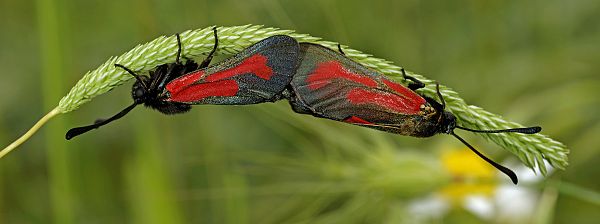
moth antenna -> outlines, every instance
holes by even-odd
[[[135,78],[136,78],[139,83],[141,83],[141,84],[146,91],[148,91],[150,90],[146,84],[141,78],[141,77],[133,72],[133,71],[126,67],[120,64],[114,64],[115,67],[118,67],[123,69],[133,76]]]
[[[103,120],[102,119],[98,120],[93,124],[91,125],[73,128],[68,131],[65,136],[67,140],[73,139],[72,138],[85,133],[92,130],[100,127],[120,118],[127,114],[129,112],[139,104],[135,102],[134,103],[121,111],[117,114],[107,119]]]
[[[465,141],[464,139],[457,135],[453,132],[449,133],[457,138],[460,141],[481,158],[509,177],[511,180],[515,185],[518,183],[518,179],[516,174],[511,170],[499,164],[488,158],[475,149],[475,148]]]
[[[472,132],[479,133],[504,133],[513,132],[527,134],[533,134],[538,133],[543,129],[539,126],[528,127],[522,128],[502,129],[496,130],[477,130],[459,126],[455,126],[456,128]]]

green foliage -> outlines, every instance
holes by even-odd
[[[42,115],[48,112],[89,69],[96,68],[111,55],[118,55],[157,37],[216,24],[228,27],[251,23],[291,30],[333,40],[390,61],[451,87],[466,101],[522,124],[543,126],[545,134],[568,144],[571,151],[567,170],[549,169],[547,180],[534,183],[522,182],[519,187],[541,199],[531,206],[534,218],[523,218],[520,222],[593,223],[599,220],[597,165],[600,161],[600,119],[600,98],[595,97],[599,85],[600,55],[599,2],[594,0],[489,2],[475,1],[363,1],[354,0],[314,1],[143,1],[95,2],[55,0],[55,14],[40,1],[9,0],[0,2],[0,65],[3,69],[0,104],[0,142],[7,143],[16,138]],[[131,102],[129,83],[99,96],[96,88],[83,88],[69,95],[85,102],[96,96],[92,103],[80,104],[76,112],[61,115],[48,122],[49,128],[0,161],[0,223],[90,222],[103,223],[291,223],[414,223],[417,217],[408,207],[411,203],[458,182],[440,163],[440,152],[461,147],[460,143],[448,136],[419,139],[398,136],[293,113],[285,102],[241,107],[201,106],[181,116],[167,116],[139,107],[125,118],[68,142],[63,141],[66,129],[112,115]],[[453,203],[448,214],[424,220],[435,223],[515,223],[500,214],[487,220]],[[484,153],[512,169],[519,169],[519,162],[510,153],[473,135],[465,137]],[[174,60],[175,39],[164,37],[164,58],[131,65],[137,71],[147,71],[157,64]],[[222,46],[220,60],[252,42],[240,37]],[[124,72],[116,71],[84,82],[125,82]],[[206,46],[194,46],[184,53],[202,61],[202,49],[213,45],[208,38]],[[494,126],[488,121],[473,122],[464,113],[464,126],[483,128]],[[494,206],[494,212],[523,204],[511,201]],[[490,116],[476,108],[453,107],[449,109]],[[521,150],[545,153],[561,149],[537,147]],[[395,67],[381,70],[401,82]],[[56,25],[42,25],[53,22],[36,16],[47,14],[58,19]],[[61,69],[42,66],[50,60],[59,60]],[[495,188],[509,182],[499,175]],[[534,165],[540,156],[522,157]],[[528,146],[527,140],[516,135],[511,137]],[[55,49],[52,54],[43,53],[42,47]],[[69,148],[54,146],[60,140]],[[443,93],[453,98],[452,93],[445,87]],[[425,94],[432,94],[429,82]],[[127,60],[144,61],[133,56]],[[62,105],[76,105],[75,100]],[[196,43],[188,38],[184,44]]]

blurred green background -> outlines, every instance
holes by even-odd
[[[67,129],[115,114],[131,102],[129,83],[95,99],[74,112],[56,117],[29,141],[0,161],[0,223],[416,223],[476,223],[492,221],[498,223],[593,223],[600,219],[599,178],[600,148],[600,75],[600,0],[548,1],[380,1],[336,0],[314,1],[229,0],[213,1],[147,1],[1,0],[0,5],[0,66],[3,70],[0,86],[0,142],[3,147],[26,131],[38,119],[53,108],[82,75],[108,59],[159,36],[215,25],[225,26],[257,24],[295,30],[341,43],[388,60],[453,88],[468,102],[526,125],[542,125],[544,133],[566,144],[571,150],[569,168],[512,188],[507,179],[492,170],[483,175],[458,172],[457,168],[473,166],[472,158],[451,157],[465,148],[448,135],[418,140],[292,113],[286,102],[248,106],[198,106],[185,115],[168,116],[146,109],[137,109],[117,122],[67,142],[63,137]],[[509,153],[475,135],[462,134],[483,152],[510,167],[532,175]],[[488,207],[475,206],[470,199],[485,198]],[[512,199],[501,199],[517,190],[524,193]],[[473,177],[468,184],[458,182],[461,176]],[[521,214],[509,213],[511,208],[520,208]]]

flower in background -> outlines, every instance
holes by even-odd
[[[495,169],[487,163],[467,149],[463,149],[461,150],[449,150],[444,152],[441,157],[442,164],[452,177],[451,183],[443,188],[440,193],[442,195],[453,203],[459,203],[464,198],[469,195],[474,195],[491,196],[499,182],[496,177],[497,173]]]
[[[422,199],[413,201],[409,206],[409,212],[415,215],[414,222],[424,222],[432,220],[441,220],[453,209],[463,209],[484,220],[491,220],[514,223],[528,223],[535,211],[538,200],[539,191],[526,187],[541,180],[542,176],[537,176],[528,168],[522,165],[514,170],[520,180],[520,185],[514,185],[503,175],[483,160],[478,157],[467,148],[463,148],[459,150],[444,150],[440,158],[441,162],[452,178],[449,183],[438,191]]]

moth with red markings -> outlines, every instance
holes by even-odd
[[[440,103],[431,98],[418,94],[416,90],[425,86],[422,82],[405,74],[403,69],[404,78],[412,82],[406,87],[394,82],[378,72],[368,68],[346,57],[341,49],[337,52],[321,45],[306,43],[300,43],[299,66],[285,94],[292,108],[296,112],[320,117],[407,136],[422,137],[429,137],[439,133],[451,134],[462,142],[483,159],[510,177],[515,185],[518,181],[517,176],[509,169],[494,162],[477,151],[463,139],[454,133],[455,128],[476,132],[492,133],[513,132],[532,134],[541,131],[540,127],[521,128],[497,130],[474,130],[456,125],[456,117],[451,113],[445,110],[445,103],[437,85]]]
[[[243,105],[267,102],[273,102],[280,99],[282,93],[291,80],[298,63],[299,44],[294,38],[284,35],[275,35],[262,40],[231,57],[212,66],[208,66],[218,45],[217,31],[213,28],[215,41],[214,47],[205,60],[199,65],[190,59],[184,64],[180,62],[181,48],[181,43],[179,35],[177,35],[178,50],[175,63],[164,64],[149,72],[149,76],[138,75],[123,65],[115,64],[115,66],[120,67],[136,78],[132,91],[133,104],[112,117],[105,120],[100,120],[91,125],[70,129],[66,134],[66,139],[70,139],[76,136],[97,128],[122,117],[138,105],[142,104],[165,114],[175,114],[187,112],[191,109],[191,105],[204,104],[229,105]]]

